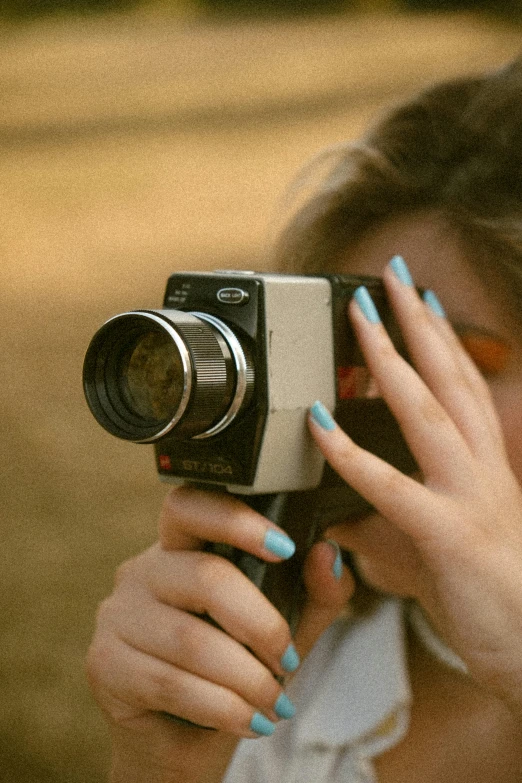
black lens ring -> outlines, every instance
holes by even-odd
[[[99,331],[93,339],[87,353],[84,366],[84,386],[86,398],[93,414],[106,430],[120,438],[135,441],[153,438],[158,430],[158,422],[147,426],[145,419],[134,416],[116,392],[120,385],[114,379],[117,373],[116,366],[120,363],[123,350],[128,350],[129,335],[135,335],[144,331],[136,325],[129,333],[128,318],[121,322],[111,319]],[[125,346],[121,350],[117,350],[120,345]],[[161,424],[162,429],[167,422]],[[122,342],[122,332],[125,338]],[[150,322],[147,327],[150,331]]]

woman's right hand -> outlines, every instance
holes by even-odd
[[[269,734],[280,717],[289,717],[293,709],[276,677],[297,669],[298,659],[287,622],[260,591],[230,562],[203,549],[207,542],[229,544],[269,562],[280,562],[287,539],[282,530],[232,496],[184,488],[169,492],[161,513],[159,542],[119,568],[114,592],[100,607],[95,635],[88,654],[87,669],[92,691],[112,728],[115,747],[115,781],[221,780],[238,738]],[[296,641],[300,654],[305,654],[325,628],[335,619],[353,587],[346,568],[340,580],[333,575],[335,552],[329,543],[319,542],[311,551],[304,568],[308,597]],[[169,714],[218,731],[211,732],[170,719]],[[198,615],[209,615],[219,627],[211,624]]]

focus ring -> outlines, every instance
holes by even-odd
[[[176,434],[185,437],[204,431],[223,415],[230,403],[235,379],[229,349],[224,339],[209,325],[200,321],[193,323],[176,323],[176,328],[189,350],[194,374],[192,386],[193,392],[186,414],[176,429]]]

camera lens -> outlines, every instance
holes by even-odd
[[[254,380],[253,368],[247,351],[236,334],[220,320],[208,314],[167,311],[135,311],[116,316],[105,323],[94,337],[87,351],[84,366],[84,390],[90,409],[97,420],[106,430],[123,439],[147,443],[156,441],[168,434],[181,439],[210,437],[220,432],[230,424],[251,398]]]
[[[173,417],[181,404],[183,393],[183,367],[180,355],[169,335],[160,331],[150,331],[139,337],[127,360],[122,363],[119,379],[122,397],[129,409],[137,416],[147,420],[155,420],[159,423]]]

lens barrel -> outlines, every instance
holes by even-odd
[[[86,354],[84,365],[84,392],[91,411],[102,427],[119,438],[144,443],[152,443],[167,435],[181,439],[202,439],[217,434],[227,427],[248,403],[252,395],[254,380],[253,366],[248,352],[236,334],[218,318],[205,313],[191,313],[173,310],[134,311],[115,316],[105,323],[92,339]]]

